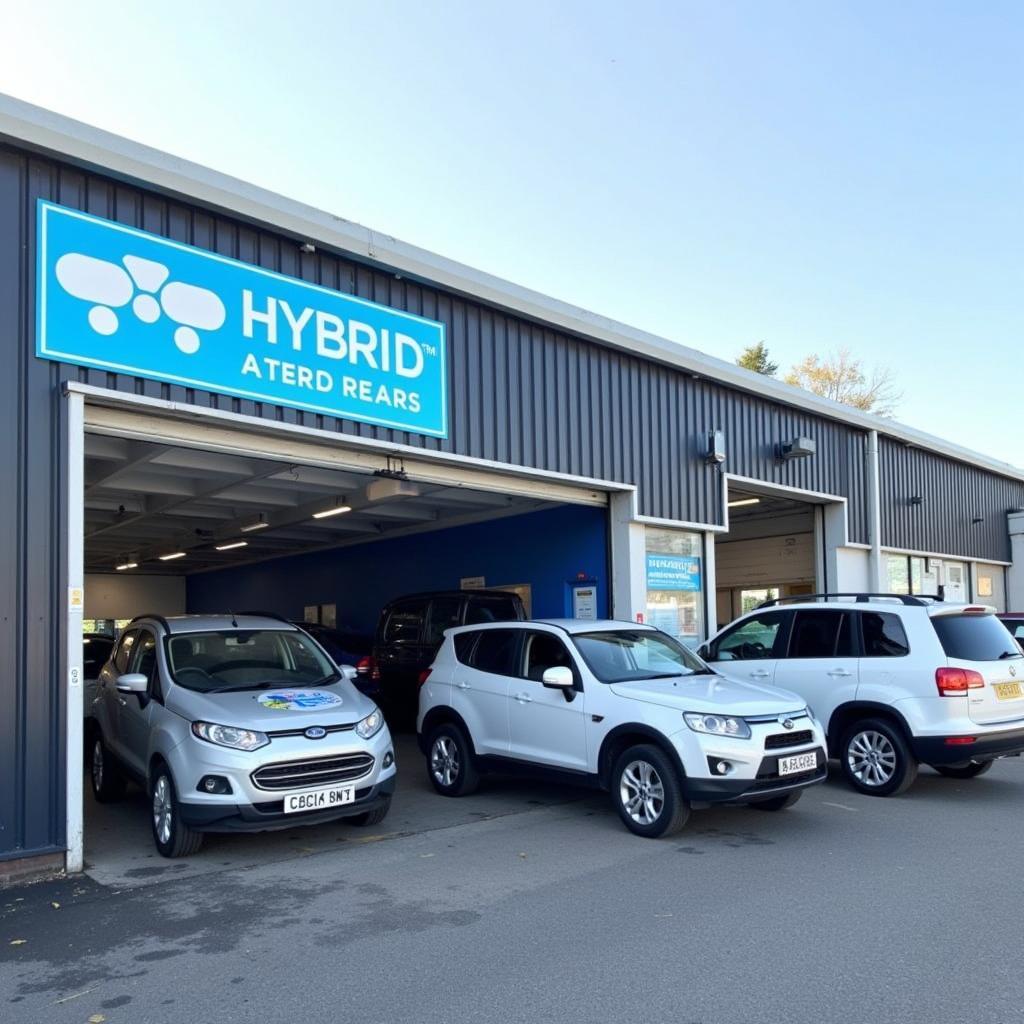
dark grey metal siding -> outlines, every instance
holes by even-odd
[[[62,531],[64,474],[62,405],[56,397],[62,370],[39,361],[33,355],[26,287],[26,230],[29,214],[22,198],[30,188],[28,163],[0,150],[0,349],[4,370],[0,383],[0,477],[0,664],[0,858],[46,853],[61,847],[64,841],[63,700],[63,656],[60,648],[63,601],[59,590],[63,564]]]
[[[1024,482],[999,476],[966,463],[959,462],[888,439],[881,439],[880,446],[882,545],[905,549],[1007,561],[1011,558],[1006,512],[1024,507]],[[924,499],[920,505],[911,504],[914,496]]]

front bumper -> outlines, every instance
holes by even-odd
[[[778,773],[779,757],[792,756],[789,750],[780,755],[766,755],[759,766],[755,778],[698,778],[688,777],[684,780],[685,794],[691,805],[722,803],[736,803],[775,796],[825,781],[828,773],[827,758],[824,747],[814,748],[816,763],[814,770],[781,777]],[[807,753],[807,750],[799,750],[792,753]]]
[[[284,799],[268,800],[252,804],[198,804],[183,802],[179,804],[181,820],[193,830],[206,833],[255,832],[278,830],[323,823],[358,815],[376,809],[389,799],[395,788],[395,774],[377,784],[356,789],[354,802],[315,813],[297,813],[285,814],[283,810]]]
[[[1021,755],[1024,751],[1024,727],[996,732],[973,732],[956,736],[920,736],[912,738],[911,745],[915,757],[926,764],[942,766],[958,765],[973,761],[991,760],[1002,757]],[[974,739],[971,743],[949,743],[951,739]]]

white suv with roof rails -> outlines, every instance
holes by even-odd
[[[1024,753],[1024,655],[991,607],[953,603],[922,597],[875,594],[830,594],[769,601],[730,624],[699,649],[702,657],[733,676],[794,691],[812,706],[827,730],[829,749],[839,760],[848,783],[862,793],[886,797],[904,792],[915,780],[920,762],[946,776],[965,780],[985,773],[997,758]]]
[[[691,808],[730,801],[777,812],[794,804],[806,786],[823,781],[827,773],[824,733],[801,699],[792,694],[718,674],[671,637],[651,627],[615,621],[539,620],[448,629],[433,666],[420,677],[418,735],[432,785],[444,796],[462,796],[475,790],[482,770],[527,771],[568,782],[594,784],[609,791],[623,823],[636,834],[652,838],[673,833],[685,824]]]

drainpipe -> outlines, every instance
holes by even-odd
[[[868,539],[870,544],[869,563],[869,581],[870,589],[879,592],[883,592],[881,544],[880,477],[878,434],[874,429],[867,434],[866,463],[866,475],[868,515]]]

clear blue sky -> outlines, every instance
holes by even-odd
[[[891,366],[905,395],[897,418],[1010,462],[1024,464],[1020,372],[1024,351],[1024,6],[1018,2],[797,2],[605,3],[601,2],[281,3],[8,3],[0,24],[0,90],[246,179],[520,283],[727,359],[762,338],[785,368],[806,354],[846,346],[869,363]]]

